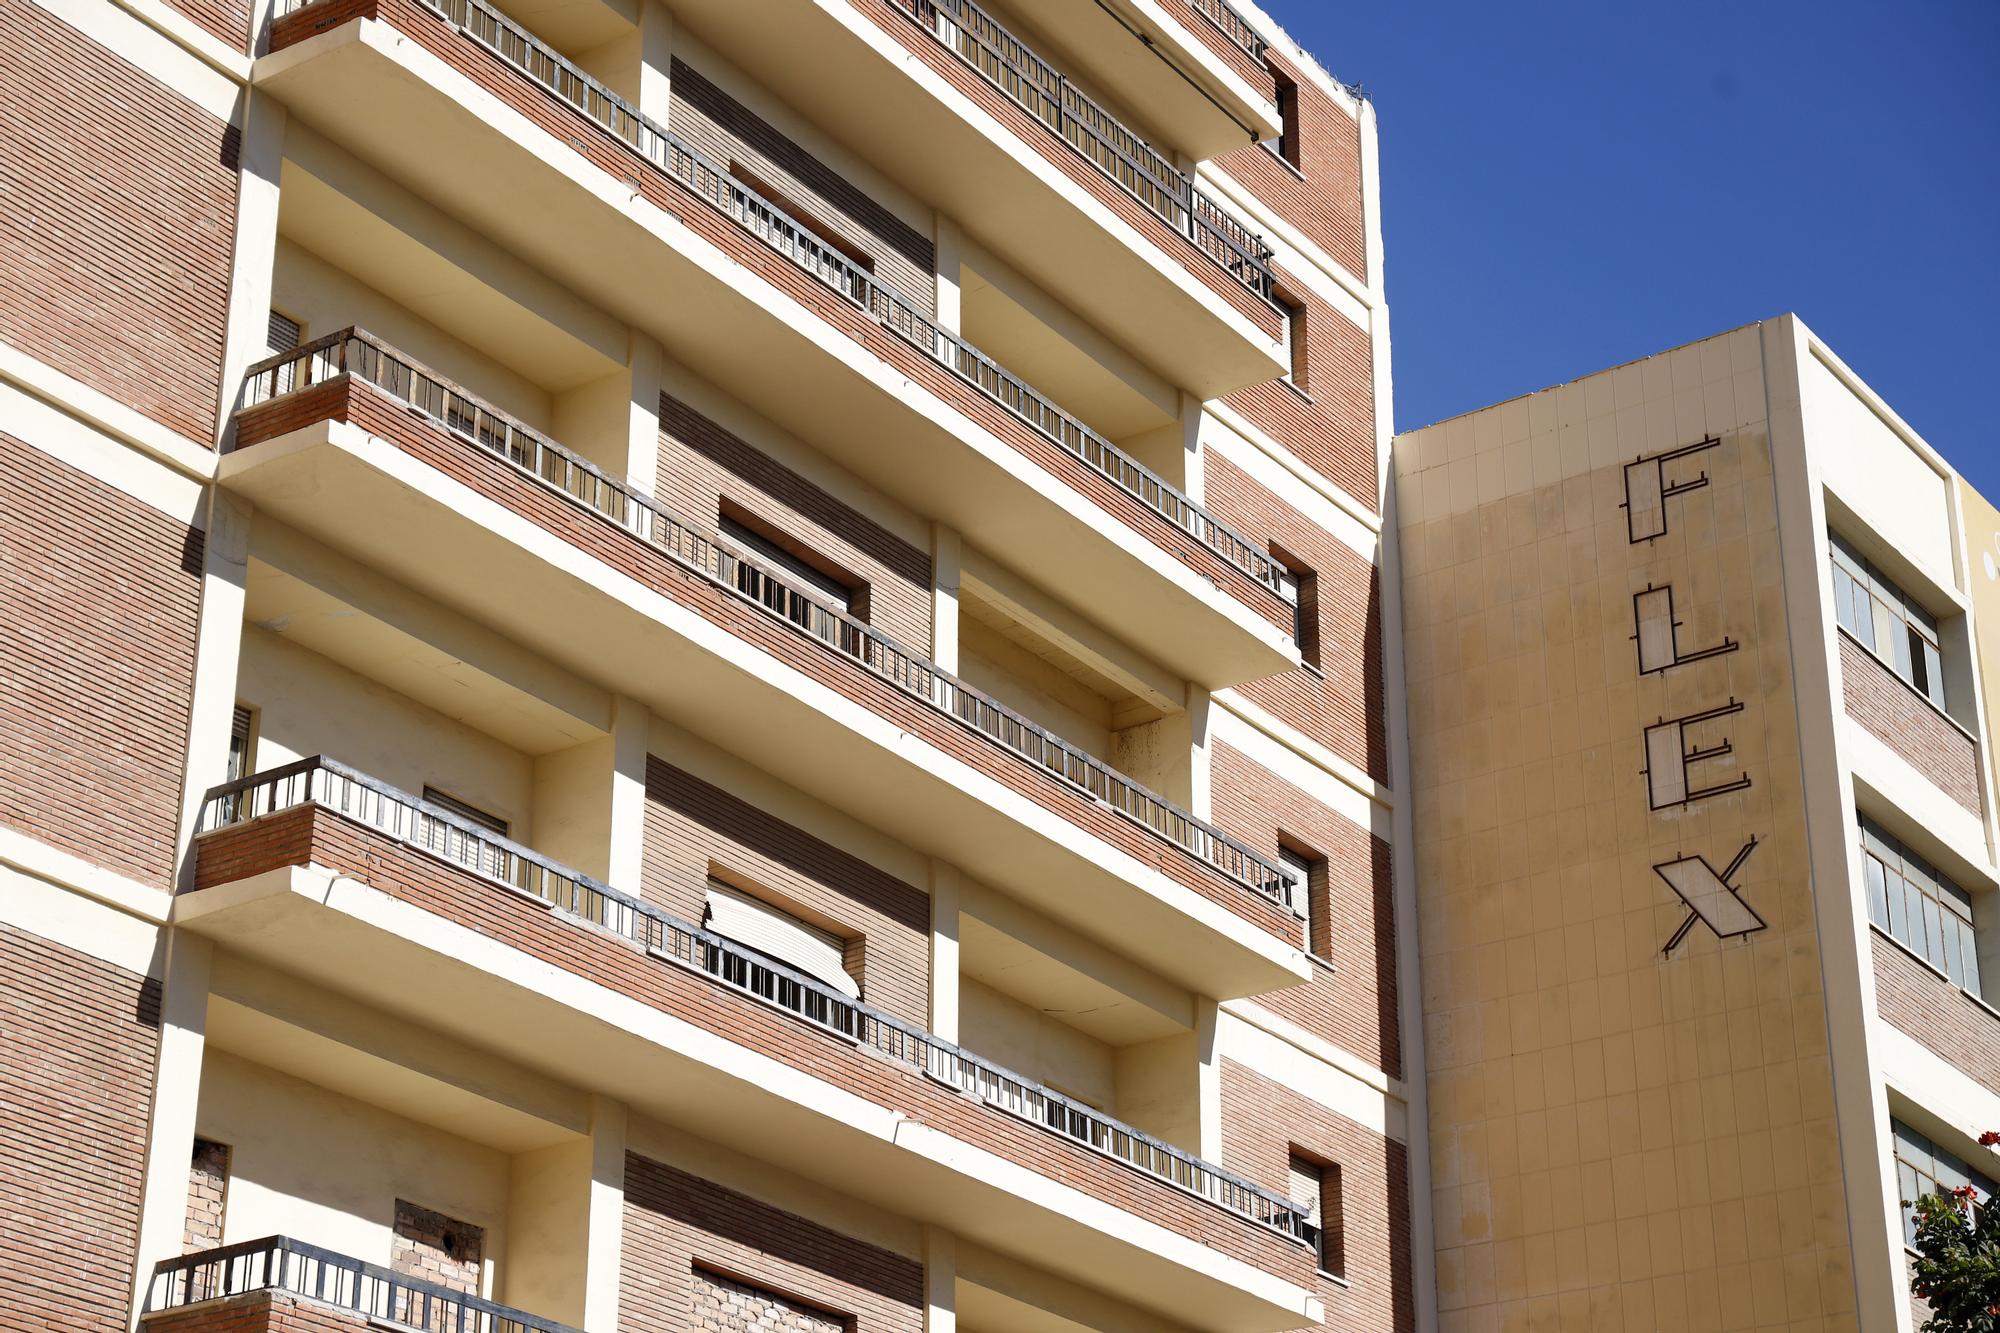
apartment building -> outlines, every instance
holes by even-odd
[[[0,479],[0,1112],[0,1328],[214,1333],[285,1329],[894,1331],[1402,1329],[1433,1325],[1427,1123],[1394,529],[1385,532],[1389,363],[1372,110],[1256,10],[1201,0],[0,0]]]
[[[1398,438],[1391,505],[1400,537],[1440,1329],[1914,1329],[1926,1317],[1907,1289],[1910,1201],[1964,1183],[1990,1195],[2000,1158],[1976,1141],[2000,1122],[2000,866],[1996,866],[1990,703],[2000,680],[2000,517],[1800,320],[1786,315],[1491,407]]]

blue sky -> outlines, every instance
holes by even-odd
[[[1266,8],[1337,77],[1366,86],[1379,112],[1397,428],[1405,429],[1792,309],[1988,496],[2000,497],[2000,0],[1822,0],[1539,3],[1265,0]]]

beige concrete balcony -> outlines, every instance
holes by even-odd
[[[983,881],[1198,994],[1227,998],[1291,985],[1307,976],[1293,882],[1280,866],[848,614],[790,576],[691,526],[648,497],[359,333],[345,332],[254,369],[220,482],[275,519],[482,623],[583,678],[623,693],[770,774]]]
[[[467,35],[415,0],[326,0],[283,19],[278,36],[295,42],[259,63],[258,83],[287,102],[293,116],[617,319],[657,337],[680,363],[909,508],[949,524],[1128,643],[1145,644],[1171,672],[1216,689],[1296,667],[1291,614],[1267,541],[1232,530],[1072,414],[939,325],[778,208],[489,10],[491,45]]]
[[[1178,1321],[1216,1330],[1285,1330],[1317,1321],[1310,1228],[1296,1204],[720,936],[564,867],[445,810],[319,758],[215,788],[204,803],[193,890],[176,900],[175,921],[236,955],[569,1084],[621,1100],[639,1112],[901,1216],[946,1227],[962,1238]]]

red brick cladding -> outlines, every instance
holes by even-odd
[[[340,378],[246,412],[240,417],[239,449],[322,419],[351,421],[677,602],[1039,804],[1274,935],[1295,941],[1299,934],[1290,912],[1222,875],[1203,860],[1126,819],[1044,769],[911,696],[814,637],[694,573],[613,522],[569,502],[485,450],[416,417],[368,385]]]
[[[669,128],[727,171],[739,165],[785,197],[777,202],[805,211],[805,220],[827,228],[870,259],[874,275],[927,315],[935,314],[936,279],[933,242],[711,82],[707,77],[676,57],[671,64],[672,103]]]
[[[1372,348],[1369,333],[1303,285],[1286,283],[1287,298],[1303,306],[1306,324],[1303,353],[1291,383],[1277,378],[1229,394],[1223,401],[1281,444],[1314,471],[1343,490],[1371,512],[1379,512]]]
[[[302,807],[206,834],[200,839],[195,888],[213,887],[284,866],[316,865],[339,871],[418,907],[795,1068],[1028,1169],[1155,1222],[1288,1281],[1306,1283],[1311,1255],[1302,1247],[1266,1229],[1083,1146],[948,1088],[930,1077],[803,1023],[681,966],[651,958],[638,947],[553,912],[527,897],[317,807]]]
[[[1845,712],[1957,803],[1977,816],[1982,810],[1982,783],[1977,743],[1927,702],[1896,674],[1845,633],[1838,634]]]
[[[260,1291],[195,1306],[162,1311],[146,1317],[141,1326],[149,1333],[349,1333],[383,1325],[373,1324],[358,1312],[338,1310],[285,1292]]]
[[[1319,671],[1300,668],[1238,686],[1239,692],[1383,783],[1388,778],[1380,584],[1376,567],[1222,456],[1210,452],[1204,460],[1205,500],[1210,510],[1241,531],[1267,534],[1275,544],[1315,573],[1316,608],[1319,631]]]
[[[0,678],[8,682],[0,700],[0,822],[117,872],[164,887],[173,872],[199,601],[202,534],[11,436],[0,434],[0,606]]]
[[[626,1160],[619,1327],[622,1333],[675,1333],[708,1327],[693,1321],[693,1287],[696,1268],[852,1317],[851,1333],[920,1333],[924,1326],[923,1273],[921,1264],[661,1163],[628,1152]]]
[[[742,231],[734,223],[572,107],[549,94],[412,0],[324,0],[273,25],[273,51],[359,17],[381,18],[554,135],[577,148],[589,162],[622,181],[636,181],[646,201],[680,220],[700,237],[858,343],[907,378],[1092,501],[1112,517],[1207,579],[1274,625],[1289,628],[1289,610],[1277,595],[1065,450],[1045,438],[904,339],[893,334],[838,293]]]
[[[644,841],[643,897],[686,921],[702,922],[706,881],[712,866],[742,877],[814,915],[837,923],[851,940],[846,961],[868,1002],[920,1026],[928,1024],[930,907],[927,893],[654,756],[649,756]]]
[[[2000,1015],[1966,995],[1959,987],[1881,933],[1871,930],[1876,988],[1876,1009],[1884,1019],[1996,1094],[2000,1094]]]
[[[1291,1149],[1339,1167],[1347,1286],[1321,1277],[1315,1290],[1325,1304],[1325,1329],[1407,1330],[1415,1327],[1407,1147],[1346,1118],[1306,1096],[1226,1057],[1220,1071],[1222,1165],[1263,1186],[1285,1192]]]
[[[0,925],[0,1027],[7,1056],[0,1063],[0,1123],[7,1127],[0,1158],[0,1328],[85,1333],[124,1330],[136,1240],[151,1086],[157,1057],[158,1021],[156,982],[10,926]]]
[[[1258,63],[1248,52],[1231,40],[1189,0],[1177,0],[1166,7],[1200,43],[1217,56],[1257,92],[1269,98],[1275,98],[1275,89],[1271,71]]]
[[[0,87],[7,91],[0,146],[0,338],[199,444],[213,444],[231,263],[237,182],[236,132],[30,0],[0,0]]]
[[[1256,1002],[1396,1077],[1402,1076],[1389,843],[1316,802],[1224,742],[1217,741],[1211,754],[1213,814],[1255,849],[1276,856],[1280,835],[1327,859],[1326,884],[1311,887],[1324,898],[1311,912],[1311,951],[1316,960],[1312,979],[1303,985],[1259,995]]]
[[[244,52],[249,46],[251,14],[251,5],[230,0],[165,0],[169,7],[177,10],[232,51],[238,53]]]
[[[1297,87],[1298,168],[1257,144],[1215,158],[1216,165],[1287,222],[1291,222],[1352,275],[1367,280],[1360,130],[1358,119],[1323,89],[1317,73],[1303,71],[1273,48],[1266,56],[1275,71]],[[1197,30],[1207,25],[1197,17],[1189,26]]]
[[[1282,315],[1214,262],[1204,250],[1109,179],[1046,124],[1011,100],[916,24],[899,0],[848,0],[852,6],[1037,153],[1048,164],[1077,184],[1225,301],[1268,337],[1278,337],[1283,327]]]
[[[679,400],[663,395],[660,401],[657,496],[669,510],[707,533],[714,533],[720,500],[730,500],[868,584],[868,621],[901,642],[927,650],[932,640],[929,556]]]

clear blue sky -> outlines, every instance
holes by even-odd
[[[1665,5],[1603,0],[1551,3],[1265,0],[1266,8],[1337,77],[1366,86],[1379,113],[1397,428],[1405,429],[1792,309],[1987,495],[2000,497],[2000,0],[1823,0],[1681,0]]]

